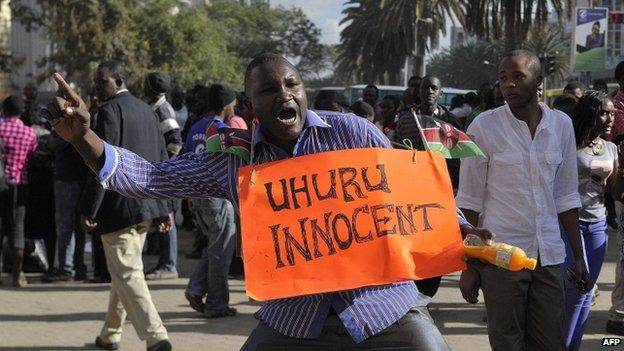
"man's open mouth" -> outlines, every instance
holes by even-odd
[[[297,119],[297,111],[293,108],[286,108],[278,112],[277,117],[279,121],[283,124],[288,125],[293,125],[296,123]]]

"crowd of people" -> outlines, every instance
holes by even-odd
[[[44,240],[50,267],[42,280],[49,283],[88,279],[84,256],[86,233],[90,233],[93,256],[93,282],[112,283],[108,311],[95,345],[111,351],[118,348],[126,315],[149,350],[172,350],[166,329],[151,298],[146,280],[177,279],[178,225],[197,229],[192,257],[199,259],[183,293],[191,308],[208,318],[234,317],[238,311],[229,304],[228,274],[236,251],[239,226],[236,170],[246,162],[230,153],[209,153],[205,151],[208,127],[248,129],[253,150],[251,162],[257,164],[331,150],[370,147],[401,147],[407,139],[419,150],[425,147],[414,113],[432,116],[468,133],[488,157],[447,161],[449,176],[455,192],[462,235],[473,234],[518,246],[540,261],[535,271],[512,272],[471,259],[461,276],[459,289],[466,302],[477,303],[479,290],[483,290],[490,343],[494,350],[578,350],[597,288],[596,283],[605,256],[608,225],[623,230],[624,210],[617,214],[624,190],[622,161],[624,141],[624,62],[616,66],[615,77],[621,88],[610,93],[605,82],[594,82],[592,89],[571,81],[549,107],[544,101],[540,61],[529,51],[517,50],[505,56],[499,66],[499,81],[483,83],[477,91],[454,97],[450,107],[439,104],[444,83],[436,76],[411,77],[402,96],[382,96],[375,85],[367,85],[359,100],[350,105],[339,93],[321,90],[308,110],[304,84],[295,67],[281,56],[266,53],[252,60],[245,73],[245,91],[238,93],[225,84],[197,85],[186,92],[161,71],[146,75],[140,100],[125,87],[129,77],[121,61],[100,62],[94,80],[94,89],[85,103],[58,74],[59,96],[41,109],[31,88],[3,100],[0,127],[0,153],[4,160],[0,174],[1,222],[0,243],[6,238],[4,271],[9,272],[15,288],[29,284],[22,272],[27,238]],[[445,350],[449,348],[426,309],[440,285],[441,276],[429,279],[267,301],[256,314],[260,322],[242,348],[246,350],[329,348],[337,343],[358,345],[363,348],[402,347],[409,349]],[[624,336],[624,271],[618,263],[610,319],[605,329],[610,333]],[[147,250],[159,255],[158,265],[144,272],[142,254]],[[176,212],[181,212],[185,222],[176,224]]]

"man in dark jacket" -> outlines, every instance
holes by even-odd
[[[462,126],[460,120],[451,113],[443,106],[438,104],[438,100],[442,95],[442,85],[440,79],[434,76],[427,76],[422,79],[419,92],[421,104],[415,108],[417,114],[432,116],[448,123],[460,130]],[[412,113],[407,112],[400,116],[396,126],[394,138],[395,142],[402,144],[404,139],[409,139],[415,148],[423,150],[424,146],[420,131]],[[419,291],[428,296],[433,297],[439,288],[441,277],[435,277],[423,280],[415,281]],[[447,160],[447,165],[454,190],[457,188],[459,179],[459,160]]]
[[[147,342],[148,350],[171,350],[167,332],[152,301],[144,276],[141,253],[152,219],[167,216],[170,210],[166,201],[127,198],[115,192],[106,191],[92,176],[87,182],[86,194],[83,198],[81,224],[87,230],[91,230],[98,226],[103,233],[101,237],[111,278],[111,296],[104,326],[96,341],[96,345],[104,349],[117,349],[121,336],[122,328],[127,312],[139,337]],[[126,74],[121,62],[112,60],[101,63],[98,67],[95,80],[96,92],[100,99],[105,102],[98,111],[98,119],[95,130],[98,135],[112,145],[124,147],[152,161],[165,160],[167,156],[165,145],[157,120],[150,106],[130,94],[125,87]],[[117,162],[113,158],[107,162]]]

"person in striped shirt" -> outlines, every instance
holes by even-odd
[[[365,349],[391,348],[437,350],[449,350],[448,346],[425,308],[428,299],[420,295],[413,281],[401,281],[391,284],[267,301],[255,315],[260,321],[243,346],[242,350],[309,349],[322,350],[335,348],[337,344]],[[245,73],[246,106],[258,119],[259,125],[252,130],[252,163],[257,164],[331,150],[371,147],[391,148],[389,140],[370,122],[354,115],[334,112],[315,112],[308,109],[304,85],[296,68],[283,57],[272,54],[262,54],[251,61]],[[126,150],[106,144],[88,129],[89,116],[82,101],[64,81],[59,74],[54,76],[65,92],[67,101],[60,100],[48,107],[53,125],[59,134],[74,145],[90,167],[96,172],[104,186],[128,196],[169,198],[174,197],[202,198],[210,196],[227,198],[238,208],[236,170],[244,164],[243,159],[230,153],[189,153],[173,160],[151,163]],[[474,233],[487,239],[492,236],[488,230],[471,227],[459,212],[457,216],[463,234]]]

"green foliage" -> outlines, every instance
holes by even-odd
[[[228,51],[225,28],[219,23],[211,20],[206,16],[205,9],[201,7],[180,6],[176,0],[151,0],[148,5],[136,7],[130,14],[133,26],[132,30],[141,40],[141,56],[146,57],[140,68],[150,70],[158,69],[170,73],[176,82],[184,86],[189,86],[196,83],[208,84],[218,82],[231,85],[238,89],[242,88],[242,72],[244,68],[244,62]],[[137,72],[141,76],[148,72]]]
[[[570,40],[565,40],[560,29],[555,29],[543,27],[541,28],[535,28],[529,32],[529,35],[523,45],[525,49],[529,50],[539,56],[551,55],[555,55],[554,75],[557,80],[563,81],[569,72],[569,57],[570,55],[569,48],[564,44]]]
[[[428,73],[439,77],[444,85],[468,89],[477,89],[482,82],[493,82],[497,80],[497,67],[506,50],[507,43],[503,41],[495,41],[488,43],[481,41],[471,41],[464,45],[455,46],[433,55],[428,66]],[[569,56],[569,50],[565,45],[566,41],[563,37],[560,29],[545,28],[535,28],[531,31],[525,41],[516,45],[540,56],[552,55],[556,56],[554,77],[549,77],[549,84],[556,84],[562,82],[569,72],[568,60]]]
[[[92,73],[98,62],[112,58],[120,59],[125,62],[133,77],[135,72],[145,60],[145,56],[142,43],[138,38],[136,32],[132,31],[132,21],[128,9],[137,6],[138,1],[124,0],[106,0],[102,1],[90,0],[79,1],[75,0],[40,0],[38,9],[31,9],[28,4],[13,0],[11,4],[16,18],[21,21],[28,27],[43,27],[48,38],[53,44],[54,49],[52,54],[43,60],[40,65],[48,69],[43,76],[48,76],[57,69],[64,71],[70,78],[87,84],[91,82]]]
[[[297,67],[304,78],[317,75],[328,67],[331,63],[324,59],[326,54],[332,49],[318,42],[322,31],[308,19],[301,9],[295,7],[288,9],[281,7],[271,8],[262,2],[253,2],[248,6],[232,0],[215,0],[209,11],[209,15],[212,20],[221,22],[227,30],[228,49],[246,62],[258,55],[265,52],[279,53],[290,59]]]
[[[564,16],[570,17],[574,2],[569,0],[460,0],[461,6],[465,16],[461,22],[469,33],[488,41],[503,41],[507,50],[519,48],[531,29],[535,27],[538,31],[547,27],[549,12],[554,12],[558,17],[560,27]]]
[[[498,63],[502,57],[504,50],[502,45],[498,43],[491,44],[483,42],[471,41],[464,45],[456,45],[432,56],[429,64],[427,73],[439,77],[443,85],[467,89],[477,89],[484,82],[493,82],[497,80],[497,71]]]
[[[347,79],[372,83],[398,83],[400,70],[404,67],[405,57],[413,55],[415,49],[419,55],[425,54],[425,50],[437,47],[440,33],[445,34],[446,20],[453,14],[457,17],[463,17],[457,1],[449,0],[432,0],[424,1],[402,0],[348,0],[343,11],[345,17],[342,22],[347,24],[341,35],[341,43],[339,47],[338,66],[337,70]],[[414,32],[417,24],[418,37]],[[431,21],[418,21],[425,18]]]
[[[32,27],[42,27],[53,45],[53,53],[39,64],[47,68],[46,77],[54,70],[61,70],[87,90],[98,62],[113,58],[123,61],[130,73],[128,83],[135,92],[140,92],[144,75],[150,70],[160,70],[171,74],[175,82],[187,87],[197,83],[206,84],[217,82],[225,83],[241,90],[245,66],[252,57],[262,52],[270,51],[284,54],[300,65],[303,74],[313,74],[316,68],[324,64],[322,54],[326,48],[318,42],[320,31],[299,9],[271,9],[265,2],[253,1],[248,6],[232,0],[215,0],[211,6],[190,6],[178,0],[39,0],[37,9],[30,8],[25,0],[14,0],[11,4],[16,18],[26,25]]]

